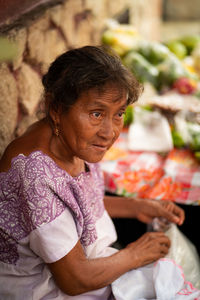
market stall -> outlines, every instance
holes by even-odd
[[[169,200],[174,201],[184,208],[186,215],[186,220],[181,229],[192,241],[200,252],[200,242],[197,234],[198,220],[200,213],[200,108],[200,36],[184,36],[179,39],[163,43],[144,40],[131,25],[121,25],[111,19],[108,23],[108,29],[103,33],[102,42],[111,46],[120,56],[123,62],[144,85],[144,93],[136,104],[128,107],[125,116],[125,127],[119,138],[107,154],[101,164],[105,177],[106,189],[108,193],[133,197]],[[126,232],[130,224],[124,231]]]

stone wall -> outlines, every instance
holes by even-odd
[[[60,54],[70,48],[88,44],[93,45],[100,44],[100,38],[107,18],[119,17],[124,11],[128,11],[129,15],[129,21],[137,27],[141,34],[149,38],[159,38],[159,26],[161,11],[161,0],[151,0],[151,10],[148,9],[149,0],[67,0],[53,7],[47,7],[38,17],[32,16],[29,21],[19,26],[14,27],[3,33],[8,39],[17,43],[18,49],[17,58],[11,63],[0,63],[0,156],[9,142],[14,138],[22,134],[29,125],[37,119],[37,113],[39,109],[42,98],[42,92],[41,77],[46,71],[50,63]]]

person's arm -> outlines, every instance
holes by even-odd
[[[121,250],[109,257],[93,259],[88,259],[86,256],[79,241],[74,248],[63,258],[53,263],[48,264],[50,270],[59,288],[65,293],[69,295],[76,295],[104,287],[110,284],[121,275],[128,271],[142,266],[155,261],[160,258],[165,256],[170,245],[169,239],[161,232],[155,232],[151,233],[146,233],[139,239],[137,241],[130,244],[125,248]]]
[[[106,195],[104,197],[104,203],[105,207],[111,218],[137,218],[136,205],[137,207],[137,200],[132,198],[116,196],[112,196]]]
[[[105,207],[109,214],[113,218],[136,218],[141,221],[145,223],[151,223],[155,217],[164,217],[170,222],[177,223],[175,224],[181,225],[184,221],[185,217],[184,210],[172,202],[170,201],[162,200],[140,199],[125,197],[109,196],[105,196],[104,201]]]

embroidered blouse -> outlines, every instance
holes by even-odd
[[[17,300],[28,299],[85,299],[86,294],[71,297],[63,294],[57,287],[46,264],[57,261],[71,251],[79,239],[86,255],[91,258],[106,256],[116,251],[108,246],[116,240],[116,234],[111,220],[105,210],[103,202],[104,190],[103,177],[98,164],[86,163],[89,171],[80,173],[77,177],[73,177],[60,167],[47,155],[40,151],[36,151],[27,156],[21,154],[14,158],[9,171],[0,173],[0,299],[8,298]],[[110,286],[87,294],[87,299],[107,299],[110,294]]]

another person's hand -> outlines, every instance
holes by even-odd
[[[155,217],[160,218],[158,217],[164,218],[170,222],[172,222],[178,225],[182,225],[184,221],[185,217],[185,215],[184,210],[172,202],[171,201],[161,200],[140,199],[135,201],[137,201],[137,203],[135,208],[136,210],[136,218],[141,221],[145,223],[151,223]]]
[[[162,232],[147,232],[135,242],[129,244],[125,249],[129,252],[130,260],[134,262],[134,268],[137,268],[153,262],[165,256],[168,252],[170,245],[170,241],[168,237]]]

